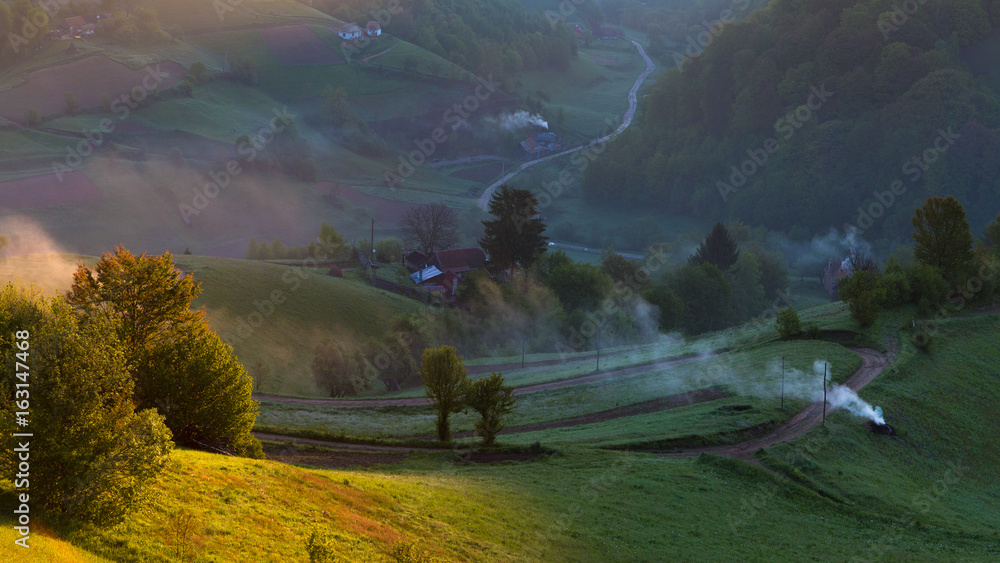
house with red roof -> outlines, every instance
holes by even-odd
[[[412,271],[410,277],[414,284],[424,291],[441,293],[447,297],[453,297],[457,286],[467,272],[482,269],[486,264],[486,254],[480,247],[467,248],[437,251],[427,255],[419,251],[413,251],[406,255],[405,259],[408,269]]]
[[[372,38],[381,36],[382,31],[381,26],[378,21],[369,21],[366,27],[365,32],[368,37]]]

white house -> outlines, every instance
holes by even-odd
[[[376,21],[368,21],[365,32],[368,37],[378,37],[381,35],[382,31],[380,23]]]
[[[352,23],[342,28],[338,33],[341,38],[347,40],[356,39],[360,37],[362,33],[362,31],[357,25]]]

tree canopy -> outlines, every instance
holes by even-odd
[[[66,297],[83,324],[106,323],[115,331],[122,345],[125,364],[135,383],[137,405],[139,409],[156,408],[166,419],[166,423],[180,443],[204,448],[232,450],[239,455],[262,457],[261,444],[250,434],[257,411],[257,403],[251,399],[252,381],[233,354],[231,347],[223,343],[209,328],[204,313],[191,310],[191,303],[201,290],[192,275],[175,268],[170,253],[159,256],[135,255],[119,245],[112,253],[105,253],[93,268],[81,264],[73,275],[73,284]]]
[[[954,197],[950,196],[944,198],[930,197],[923,206],[915,211],[912,221],[915,230],[912,236],[915,242],[914,249],[914,256],[918,261],[936,268],[952,281],[961,281],[962,277],[968,275],[973,259],[972,249],[974,241],[964,208]]]
[[[439,440],[446,442],[450,440],[449,416],[459,411],[464,407],[463,398],[467,377],[467,371],[461,358],[454,347],[445,345],[435,349],[426,349],[423,354],[422,361],[418,372],[426,388],[426,393],[437,415],[436,427]]]
[[[740,251],[736,242],[731,236],[723,223],[718,222],[688,261],[692,264],[699,265],[705,263],[709,263],[714,265],[724,272],[729,270],[739,259]]]
[[[530,191],[512,188],[505,184],[499,187],[489,202],[489,212],[494,218],[490,220],[484,220],[485,233],[479,244],[488,255],[490,262],[495,270],[511,270],[516,267],[527,270],[546,251],[548,238],[543,235],[546,227],[540,216],[539,202]]]

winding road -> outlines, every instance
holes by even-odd
[[[705,447],[679,448],[668,452],[660,451],[650,451],[664,458],[679,459],[695,457],[703,453],[708,453],[731,457],[757,464],[752,455],[760,449],[795,439],[823,421],[823,402],[814,402],[771,433],[735,444]],[[849,348],[862,356],[862,366],[843,384],[856,392],[860,391],[888,367],[891,358],[873,349],[859,348]],[[624,376],[662,367],[703,359],[702,357],[690,356],[666,362],[636,366],[612,372],[594,374],[578,378],[518,388],[515,394],[542,390],[546,385],[567,386],[619,376]],[[285,441],[372,452],[428,450],[441,450],[436,448],[423,448],[412,446],[393,446],[354,444],[259,433],[254,433],[261,439],[275,441]],[[593,415],[529,425],[517,430],[526,431],[544,428],[553,428],[585,424],[656,411],[640,408],[642,404],[608,411],[598,420],[590,420]],[[706,388],[661,399],[662,407],[655,410],[664,410],[720,398],[721,391],[715,388]],[[412,405],[424,404],[426,399],[398,399],[376,402],[382,405],[386,403]],[[339,401],[279,398],[285,402],[293,402],[331,404]],[[358,401],[341,401],[357,406]],[[374,406],[376,401],[363,401]]]
[[[488,205],[494,191],[519,173],[539,163],[580,151],[588,147],[605,142],[616,136],[626,129],[632,123],[637,106],[638,92],[645,81],[655,68],[653,61],[649,58],[641,44],[634,40],[629,40],[634,44],[645,61],[646,67],[637,79],[628,94],[629,107],[623,117],[621,124],[611,133],[589,143],[557,153],[526,162],[506,174],[486,189],[477,201],[477,205],[484,210],[488,210]]]

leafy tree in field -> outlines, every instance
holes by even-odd
[[[14,401],[30,399],[30,422],[33,435],[30,439],[30,493],[33,514],[36,506],[55,517],[102,526],[114,526],[134,511],[149,494],[151,484],[166,466],[172,446],[171,434],[155,409],[136,410],[133,383],[126,366],[125,357],[112,325],[101,318],[82,324],[61,297],[49,299],[9,284],[0,291],[0,353],[5,367],[0,372],[0,430],[3,434],[4,452],[0,458],[0,471],[9,478],[17,474],[18,446],[25,440],[11,437],[18,429],[14,411],[23,410]],[[31,368],[27,377],[16,376],[23,371],[14,362],[27,363]],[[28,382],[31,388],[18,390],[15,384]]]
[[[0,253],[2,253],[6,248],[9,242],[7,235],[0,235]]]
[[[450,433],[449,418],[452,413],[459,412],[463,407],[462,395],[467,381],[467,371],[462,360],[458,355],[454,347],[445,345],[435,349],[428,349],[424,351],[421,365],[418,372],[426,388],[426,392],[437,415],[436,427],[438,439],[444,442],[450,441]]]
[[[202,61],[197,61],[192,63],[189,69],[189,76],[192,77],[195,85],[203,84],[209,81],[209,74],[206,66]]]
[[[728,275],[733,292],[733,307],[736,317],[736,322],[741,322],[751,319],[765,308],[766,302],[764,289],[761,283],[762,272],[759,259],[752,252],[742,252],[736,264],[730,271]]]
[[[317,246],[318,254],[317,258],[321,258],[327,260],[333,260],[337,259],[342,255],[345,244],[344,237],[332,226],[324,222],[321,225],[319,234],[316,242]]]
[[[841,286],[838,293],[841,299],[848,302],[849,310],[852,317],[860,326],[867,327],[873,324],[886,301],[886,290],[881,283],[881,276],[877,273],[866,270],[855,272],[845,280],[841,280]]]
[[[642,270],[642,266],[638,261],[629,259],[615,252],[612,247],[602,253],[602,261],[600,267],[600,271],[609,276],[614,282],[624,284],[630,287],[643,287],[648,285],[649,279],[649,275]]]
[[[489,255],[490,261],[495,269],[508,271],[512,274],[515,267],[527,270],[546,251],[548,238],[542,234],[546,227],[540,217],[539,202],[530,191],[511,188],[505,184],[495,192],[489,203],[489,212],[495,219],[483,221],[485,232],[484,236],[479,242],[484,251]]]
[[[323,112],[332,124],[338,127],[345,127],[357,123],[360,119],[354,111],[348,100],[348,93],[344,87],[340,86],[335,89],[331,86],[327,86],[323,92]]]
[[[961,282],[967,276],[974,262],[972,250],[973,238],[964,208],[954,197],[949,196],[945,198],[932,197],[927,200],[922,208],[917,209],[912,219],[915,230],[912,236],[915,241],[914,256],[920,262],[934,267],[941,271],[950,282]]]
[[[505,385],[504,377],[498,373],[493,373],[489,376],[470,381],[464,393],[464,401],[467,406],[478,413],[481,418],[475,424],[476,431],[483,439],[483,445],[488,446],[493,444],[496,436],[506,425],[504,418],[513,411],[516,402],[513,396],[514,387]]]
[[[731,301],[732,297],[732,289],[724,273],[712,264],[706,263],[699,265],[688,264],[677,271],[673,284],[674,292],[684,304],[681,325],[688,334],[697,334],[723,328],[729,325],[732,315]]]
[[[689,260],[690,264],[697,265],[708,263],[713,264],[721,270],[726,271],[735,264],[739,257],[740,253],[737,243],[729,234],[724,224],[718,222]]]
[[[341,343],[331,340],[326,340],[317,345],[312,363],[312,370],[315,382],[320,389],[329,392],[329,396],[334,398],[357,394],[366,388],[360,375],[362,367],[354,351],[349,349]]]
[[[39,109],[34,107],[29,107],[27,111],[27,117],[26,119],[28,128],[33,128],[38,127],[41,123],[41,114]]]
[[[409,208],[402,218],[401,227],[404,243],[409,247],[414,247],[427,254],[437,250],[446,249],[457,241],[457,219],[458,215],[456,211],[442,204],[430,204],[423,206]]]
[[[998,214],[995,220],[988,225],[985,232],[985,237],[989,245],[999,252],[1000,252],[1000,214]]]
[[[547,284],[554,292],[567,311],[582,309],[593,309],[599,306],[601,302],[612,288],[613,283],[609,276],[601,272],[599,268],[593,264],[571,261],[555,267],[548,275]]]
[[[789,306],[781,310],[776,320],[776,328],[781,338],[786,340],[794,338],[802,334],[803,329],[801,321],[797,312],[793,307]]]
[[[659,283],[644,292],[642,297],[650,304],[656,306],[659,310],[658,325],[661,331],[669,331],[678,329],[684,315],[684,303],[667,283]]]
[[[157,408],[180,443],[216,449],[231,449],[240,456],[262,457],[261,445],[250,433],[257,410],[257,403],[251,399],[252,382],[227,346],[209,329],[203,313],[192,311],[190,305],[201,289],[192,277],[175,268],[170,253],[159,256],[134,255],[120,245],[111,253],[106,253],[92,269],[82,263],[74,273],[72,287],[65,297],[84,324],[108,322],[121,342],[126,366],[135,383],[137,407],[141,409]]]
[[[389,236],[376,242],[375,247],[376,253],[379,261],[385,263],[402,262],[402,246],[398,240]]]
[[[80,104],[77,98],[74,93],[70,92],[65,94],[66,111],[70,116],[74,115],[78,112],[80,108]]]

